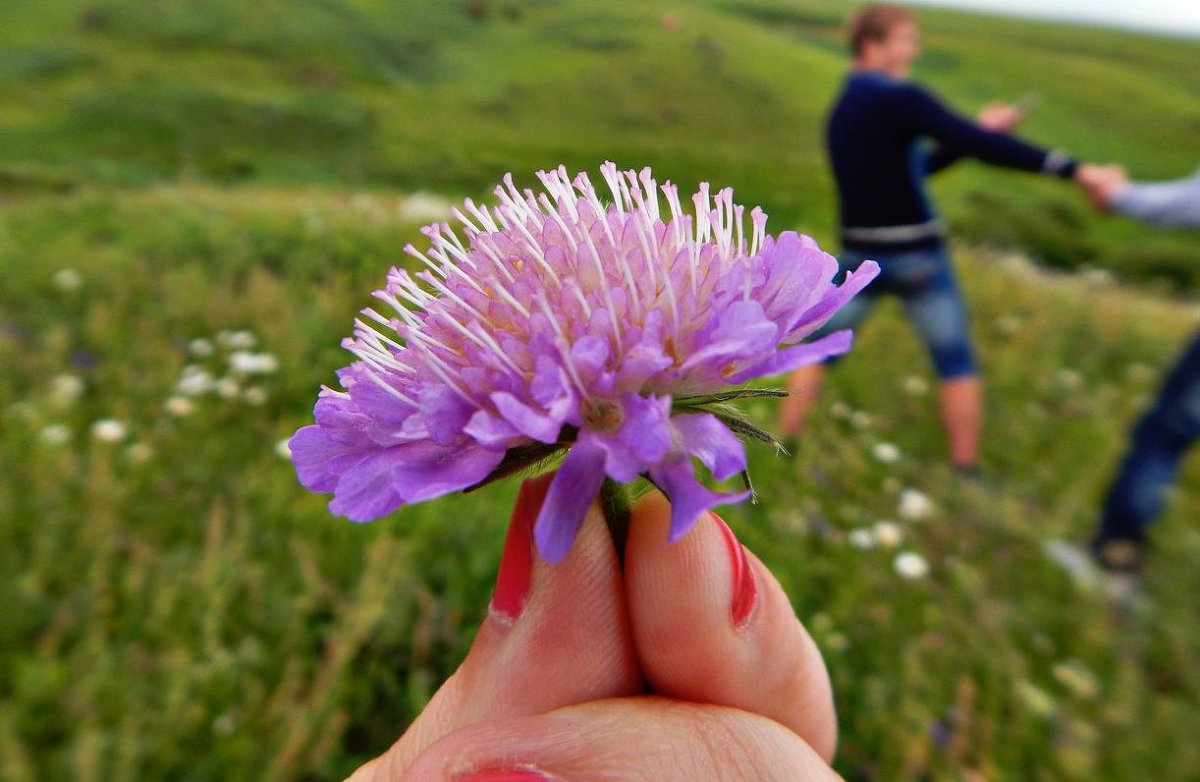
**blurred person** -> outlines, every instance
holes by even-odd
[[[1167,488],[1174,482],[1182,455],[1200,438],[1200,333],[1196,334],[1168,375],[1155,401],[1132,428],[1130,445],[1108,490],[1097,531],[1090,544],[1092,556],[1103,569],[1123,573],[1137,573],[1143,565],[1148,528],[1164,508]],[[1191,178],[1159,183],[1132,183],[1121,166],[1081,166],[1078,179],[1098,207],[1156,226],[1200,228],[1200,169]]]
[[[820,334],[858,326],[880,295],[898,295],[930,355],[939,380],[939,409],[954,466],[968,475],[977,472],[982,411],[982,389],[968,329],[968,318],[946,247],[945,232],[925,192],[924,179],[967,156],[994,165],[1071,179],[1078,166],[1070,157],[1030,145],[1008,134],[1024,118],[1020,108],[1000,103],[987,104],[974,122],[955,113],[926,88],[907,80],[911,65],[920,52],[918,23],[912,11],[899,5],[869,5],[854,16],[847,30],[854,63],[828,119],[826,141],[839,195],[843,269],[852,269],[865,258],[880,262],[880,277],[835,317]],[[825,367],[816,365],[792,372],[788,384],[790,394],[781,405],[778,428],[785,441],[795,437],[818,397]]]
[[[633,508],[622,566],[598,506],[594,503],[568,556],[552,566],[537,555],[531,531],[553,475],[527,480],[514,508],[489,611],[464,661],[391,748],[353,773],[352,782],[446,780],[450,782],[537,782],[541,780],[651,779],[666,782],[721,779],[770,780],[839,780],[828,764],[836,743],[836,721],[826,666],[815,644],[796,617],[782,588],[758,558],[745,550],[725,523],[710,512],[677,542],[667,543],[671,506],[661,494],[646,495]]]

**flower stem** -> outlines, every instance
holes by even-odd
[[[623,566],[626,540],[628,531],[632,504],[629,492],[626,485],[612,480],[606,477],[602,484],[599,497],[602,511],[614,543],[619,563]]]

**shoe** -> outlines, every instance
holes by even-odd
[[[1133,575],[1138,575],[1143,569],[1146,556],[1146,545],[1144,541],[1130,538],[1107,537],[1101,534],[1096,536],[1090,544],[1091,555],[1098,566],[1106,572]]]
[[[1090,584],[1095,583],[1098,579],[1097,565],[1089,554],[1083,547],[1061,539],[1049,539],[1044,545],[1044,552],[1049,559],[1072,578]]]
[[[966,481],[978,484],[981,483],[983,478],[981,468],[976,464],[965,465],[963,464],[954,464],[954,472],[961,478]]]
[[[1099,590],[1121,610],[1132,610],[1141,598],[1141,586],[1137,571],[1120,571],[1112,569],[1101,560],[1095,552],[1095,543],[1087,548],[1061,539],[1051,539],[1044,545],[1044,552],[1049,559],[1071,577],[1078,586],[1089,592]],[[1123,562],[1128,561],[1130,543],[1144,548],[1144,544],[1126,540],[1104,541],[1102,548],[1108,553],[1109,543],[1119,542],[1122,546],[1114,546],[1112,552]]]

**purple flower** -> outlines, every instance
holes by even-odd
[[[563,558],[605,477],[624,483],[646,474],[672,501],[671,539],[681,536],[706,508],[747,497],[708,489],[695,475],[694,458],[718,481],[745,471],[745,450],[710,396],[758,377],[782,373],[848,350],[852,336],[846,331],[803,342],[879,272],[869,261],[836,286],[837,262],[808,237],[785,231],[777,240],[765,234],[766,214],[754,208],[749,238],[743,235],[743,210],[727,187],[712,197],[707,183],[692,198],[695,214],[685,214],[674,184],[660,186],[669,213],[661,213],[658,189],[649,169],[622,172],[608,162],[601,169],[612,197],[606,207],[584,174],[570,180],[564,168],[538,174],[544,191],[518,190],[509,175],[495,192],[501,203],[489,209],[467,200],[455,213],[465,239],[444,223],[425,227],[431,249],[404,248],[427,268],[415,273],[394,267],[376,297],[387,306],[384,313],[368,308],[344,346],[359,359],[338,374],[343,390],[323,388],[315,409],[316,424],[299,429],[289,443],[300,481],[313,491],[334,493],[329,509],[359,522],[374,519],[405,505],[467,488],[506,470],[506,454],[566,452],[534,528],[540,552],[551,562]]]

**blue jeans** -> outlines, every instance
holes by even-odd
[[[891,294],[900,298],[915,329],[926,346],[939,378],[946,380],[975,375],[977,368],[969,335],[967,314],[946,249],[940,245],[932,248],[898,253],[873,253],[847,249],[839,258],[840,276],[868,259],[877,260],[881,270],[877,278],[845,306],[818,332],[817,337],[842,329],[858,327],[881,296]]]
[[[1110,488],[1104,505],[1100,533],[1102,539],[1116,538],[1143,541],[1148,527],[1163,509],[1166,489],[1175,481],[1179,462],[1187,449],[1200,437],[1200,334],[1197,335],[1169,374],[1154,404],[1139,420],[1132,430],[1131,445]]]

